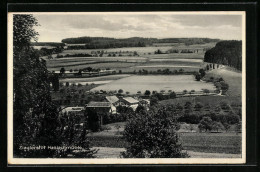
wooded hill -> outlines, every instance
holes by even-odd
[[[207,51],[206,52],[204,58],[204,62],[214,63],[226,65],[233,67],[239,70],[242,70],[242,41],[237,41],[233,40],[231,41],[222,41],[217,43],[215,47]]]
[[[31,46],[64,46],[65,44],[64,43],[56,42],[31,42],[31,44],[30,42]]]
[[[77,45],[69,47],[72,49],[81,49],[88,48],[92,49],[99,48],[111,48],[132,47],[143,47],[152,45],[154,43],[184,43],[187,45],[198,44],[202,44],[212,42],[216,42],[220,41],[219,39],[199,38],[164,38],[166,39],[149,38],[135,37],[127,38],[115,39],[117,38],[99,37],[80,37],[76,38],[67,38],[62,40],[63,43],[72,44],[86,44],[84,45]]]

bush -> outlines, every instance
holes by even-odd
[[[207,130],[211,131],[212,129],[212,119],[209,117],[203,117],[198,126],[198,127],[200,130],[201,132],[202,130],[209,131]]]
[[[178,128],[178,124],[174,118],[170,118],[164,107],[162,107],[157,110],[149,111],[143,111],[137,114],[127,122],[123,136],[129,144],[126,150],[126,152],[122,152],[121,155],[126,158],[181,158],[188,157],[188,154],[182,152],[182,147],[179,141],[179,137],[176,132]]]

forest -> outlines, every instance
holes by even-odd
[[[239,70],[242,70],[242,41],[237,41],[233,40],[231,41],[222,41],[217,43],[215,47],[207,51],[206,52],[204,58],[204,62],[214,63],[226,65],[233,67]]]
[[[31,46],[64,46],[65,44],[64,43],[56,42],[31,42],[31,44],[30,42]]]
[[[84,45],[78,45],[69,46],[68,49],[83,49],[90,48],[88,49],[103,48],[111,48],[132,47],[141,47],[150,46],[154,44],[155,43],[183,43],[186,45],[198,44],[202,44],[212,42],[217,42],[220,40],[219,39],[199,38],[166,38],[162,39],[152,38],[144,38],[140,37],[124,38],[120,39],[104,37],[79,37],[77,38],[67,38],[62,40],[63,43],[72,44],[86,44]]]

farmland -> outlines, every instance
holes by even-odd
[[[178,96],[172,99],[166,99],[158,101],[159,105],[174,106],[179,105],[185,108],[185,103],[191,102],[192,109],[198,102],[204,107],[208,106],[214,108],[222,102],[226,101],[228,105],[231,105],[232,113],[238,114],[241,107],[241,73],[224,68],[212,69],[207,71],[203,81],[196,81],[193,74],[204,68],[208,64],[203,61],[206,48],[214,46],[214,43],[188,46],[184,44],[158,44],[148,47],[129,47],[125,48],[93,49],[65,50],[59,54],[62,57],[57,59],[55,54],[52,59],[46,59],[49,71],[59,71],[63,67],[67,71],[75,71],[89,67],[93,69],[110,69],[116,72],[105,76],[92,77],[94,76],[79,76],[77,77],[65,75],[60,78],[60,83],[70,83],[70,85],[79,84],[87,88],[85,94],[88,99],[80,100],[73,104],[82,101],[86,103],[90,101],[92,97],[99,96],[103,97],[109,94],[117,95],[120,89],[123,93],[119,96],[132,96],[143,95],[146,90],[155,91],[161,93],[168,93],[172,91],[183,94],[184,90],[189,93],[186,95]],[[182,122],[179,132],[180,140],[185,150],[189,151],[194,156],[192,152],[209,153],[216,153],[220,156],[220,154],[241,156],[241,133],[235,133],[236,124],[230,124],[230,130],[225,133],[223,128],[219,133],[201,132],[198,128],[198,123],[193,124],[194,132],[188,131],[185,125],[191,126],[191,123]],[[118,149],[123,150],[127,145],[122,136],[124,129],[125,122],[115,123],[105,125],[110,129],[97,132],[90,132],[88,135],[92,147],[100,147],[102,150],[99,156],[112,157],[119,153]],[[208,81],[211,77],[216,78],[221,77],[230,85],[226,95],[214,95],[204,94],[200,96],[192,96],[190,92],[202,92],[207,89],[211,93],[215,92],[216,88],[213,82]],[[200,111],[193,110],[198,113],[190,114],[200,114],[201,119],[203,115],[214,111],[203,109]],[[179,53],[164,53],[171,49],[178,49]],[[181,53],[180,50],[190,49],[193,53]],[[167,75],[159,72],[165,70],[171,71]],[[116,129],[115,124],[121,125],[121,129]],[[76,56],[79,54],[93,55],[91,56]],[[228,116],[230,112],[220,112]],[[160,49],[162,53],[154,53]],[[178,114],[183,114],[186,110],[184,110]],[[141,73],[146,70],[148,73]],[[99,52],[103,52],[101,57]],[[77,86],[69,86],[68,88],[73,87]],[[82,86],[78,87],[82,90]]]
[[[215,90],[214,86],[212,84],[208,83],[198,82],[194,80],[194,76],[190,75],[173,75],[169,76],[161,75],[150,75],[148,76],[132,76],[114,81],[104,85],[94,88],[93,91],[96,90],[117,90],[122,89],[126,92],[130,92],[130,93],[134,94],[138,91],[144,92],[148,89],[152,91],[154,90],[158,92],[162,90],[169,91],[167,90],[172,90],[176,92],[181,92],[186,89],[190,91],[191,90],[200,91],[203,89]]]
[[[225,68],[212,70],[207,73],[205,77],[207,78],[212,77],[221,77],[229,84],[229,88],[226,96],[215,96],[197,97],[193,97],[195,98],[189,97],[185,97],[177,98],[173,100],[165,100],[161,102],[161,103],[165,105],[176,104],[178,103],[183,104],[188,101],[193,102],[200,102],[204,104],[208,104],[214,106],[219,103],[219,102],[224,101],[228,102],[229,104],[233,104],[236,106],[241,106],[242,102],[242,75],[241,73],[236,71],[231,71],[228,67],[223,67]]]
[[[65,78],[60,80],[60,83],[66,83],[66,82],[78,84],[79,83],[83,85],[87,84],[86,83],[90,84],[95,83],[93,84],[100,83],[106,83],[117,80],[123,78],[128,77],[131,75],[127,75],[121,74],[123,75],[112,75],[96,77],[88,78]]]
[[[198,133],[200,132],[195,133],[183,132],[182,133],[178,132],[182,143],[185,150],[198,152],[211,153],[220,153],[233,154],[237,154],[241,153],[241,134],[237,134],[233,132],[225,133]],[[122,137],[122,135],[118,133],[114,126],[119,124],[121,127],[119,131],[123,131],[125,123],[115,123],[106,125],[112,128],[107,131],[105,131],[89,134],[89,138],[92,146],[97,147],[121,148],[127,147],[127,144]]]
[[[204,52],[205,54],[204,48],[210,47],[214,46],[214,43],[206,44],[193,45],[187,46],[183,44],[165,45],[164,44],[160,45],[145,47],[131,47],[121,48],[99,49],[91,49],[69,50],[65,50],[58,55],[61,56],[74,56],[78,54],[92,54],[94,57],[70,57],[56,58],[58,54],[52,55],[53,59],[47,59],[47,56],[41,58],[46,59],[48,70],[53,71],[59,71],[63,67],[67,70],[76,70],[82,69],[88,67],[104,69],[106,68],[110,68],[117,71],[130,72],[141,70],[143,69],[151,71],[156,71],[159,69],[164,69],[168,68],[171,70],[178,70],[183,69],[190,72],[196,71],[204,66],[203,62]],[[155,54],[155,51],[161,50],[159,51],[165,52],[172,49],[180,51],[187,49],[194,51],[194,53],[185,53]],[[94,54],[98,52],[103,52],[102,57],[101,57],[96,54]]]

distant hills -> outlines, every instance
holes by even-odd
[[[31,42],[31,46],[63,46],[66,44],[59,42]]]
[[[221,39],[200,38],[162,38],[164,39],[152,38],[135,37],[125,38],[119,38],[99,37],[79,37],[75,38],[68,38],[64,39],[60,42],[32,42],[31,45],[34,46],[55,46],[55,47],[67,45],[67,49],[100,49],[113,48],[134,47],[139,47],[152,46],[153,44],[164,43],[178,43],[176,44],[182,43],[186,45],[201,44],[203,44],[213,42],[219,42],[220,40]]]
[[[119,38],[99,37],[80,37],[76,38],[67,38],[62,40],[62,43],[71,44],[82,44],[80,45],[71,46],[70,49],[81,49],[87,48],[91,49],[100,48],[111,48],[132,47],[143,47],[152,45],[155,43],[183,43],[186,45],[199,44],[203,44],[211,42],[216,42],[220,41],[219,39],[201,38],[162,38],[164,39],[152,38],[133,37],[129,38]]]

